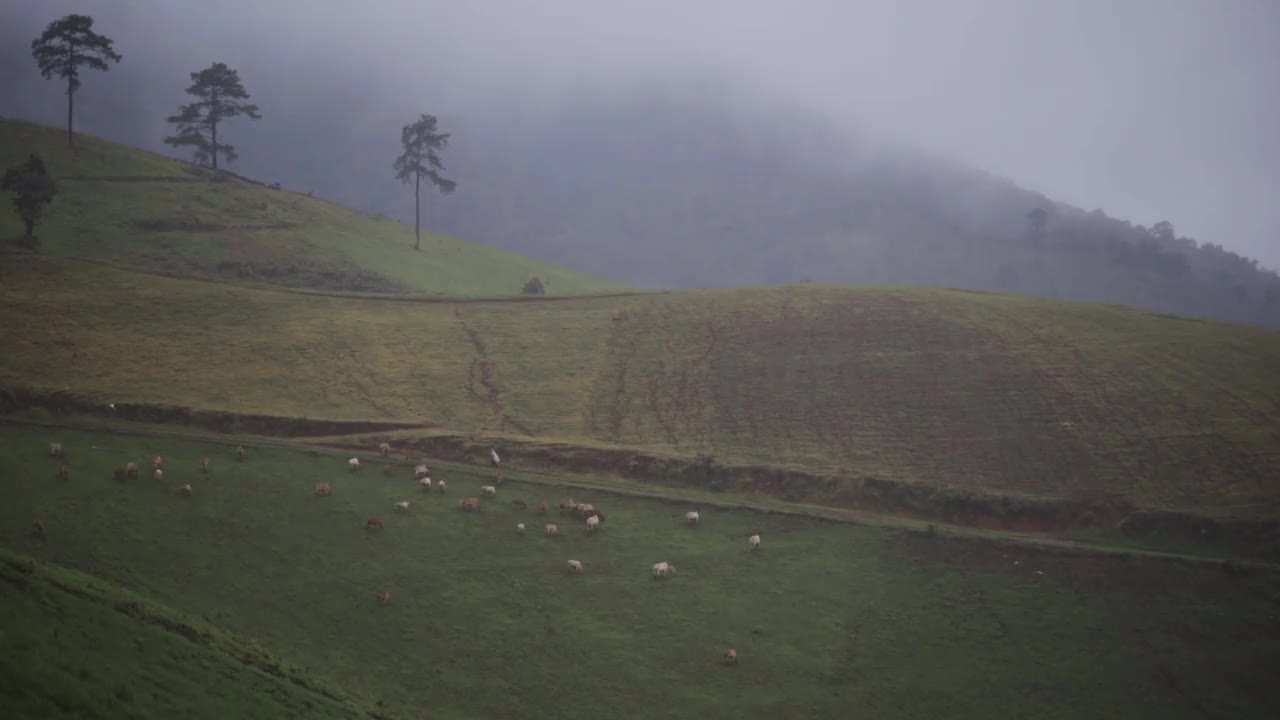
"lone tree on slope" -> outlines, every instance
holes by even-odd
[[[74,94],[81,84],[79,74],[81,67],[104,71],[109,69],[107,61],[118,62],[123,58],[112,50],[113,40],[92,31],[93,19],[85,15],[70,14],[49,24],[43,33],[31,43],[32,53],[44,78],[48,79],[55,75],[67,81],[67,131],[68,145],[73,146],[73,122]]]
[[[393,164],[397,179],[407,184],[412,179],[415,190],[415,250],[420,250],[420,188],[422,179],[426,178],[437,187],[442,194],[452,193],[456,187],[456,183],[443,177],[439,172],[445,169],[437,153],[446,147],[450,134],[437,132],[437,117],[423,113],[416,122],[402,127],[402,141],[403,152]]]
[[[39,222],[45,206],[51,202],[57,191],[56,183],[47,172],[43,162],[37,155],[31,154],[26,162],[7,170],[0,181],[0,189],[14,193],[13,206],[25,226],[25,245],[35,248],[34,229]]]
[[[218,142],[219,123],[244,114],[254,120],[261,119],[258,106],[247,102],[250,96],[244,89],[237,71],[220,62],[200,71],[191,73],[192,85],[186,89],[187,93],[197,98],[196,102],[180,106],[178,114],[166,119],[177,126],[176,134],[164,139],[165,143],[175,147],[192,146],[196,161],[217,169],[219,152],[230,163],[238,157],[233,145]]]

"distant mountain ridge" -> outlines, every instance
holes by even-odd
[[[508,111],[452,117],[446,163],[460,182],[457,194],[428,202],[428,224],[436,229],[644,288],[719,287],[807,281],[941,286],[1016,292],[1069,300],[1115,303],[1180,314],[1267,325],[1280,325],[1280,276],[1218,245],[1181,237],[1170,223],[1136,224],[1058,202],[999,177],[915,151],[841,133],[816,118],[673,92],[670,96],[587,97],[539,112]],[[319,166],[289,178],[293,160],[307,153],[287,136],[257,133],[244,144],[270,143],[270,169],[256,159],[244,164],[354,205],[404,219],[413,209],[387,170],[395,141],[358,125],[346,132],[331,128],[321,144],[333,149],[327,160],[343,171],[326,173]]]

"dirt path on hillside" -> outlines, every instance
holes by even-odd
[[[711,493],[701,494],[697,490],[666,495],[664,491],[674,489],[648,484],[641,487],[630,487],[624,482],[603,479],[592,481],[532,469],[508,468],[509,480],[534,484],[576,487],[613,495],[680,503],[691,502],[690,496],[698,495],[696,503],[720,508],[789,515],[823,521],[924,533],[929,527],[940,539],[950,537],[985,541],[1033,550],[1096,556],[1121,557],[1178,562],[1219,567],[1227,563],[1236,568],[1280,572],[1280,564],[1254,560],[1095,544],[1021,533],[1012,533],[853,510],[779,501],[772,507],[748,503],[749,498],[733,499]],[[371,461],[376,460],[371,449],[351,445],[293,441],[257,436],[235,436],[151,427],[135,428],[92,423],[43,421],[0,417],[0,424],[33,426],[122,435],[160,437],[221,445],[271,447],[343,457],[364,453]],[[430,459],[432,464],[461,472],[489,476],[489,468],[476,465]]]
[[[485,344],[474,327],[468,324],[460,307],[454,306],[453,311],[454,319],[466,336],[476,355],[469,366],[466,390],[471,397],[486,406],[490,414],[497,422],[499,432],[512,429],[529,436],[535,435],[530,429],[507,412],[503,400],[503,391],[496,382],[496,365],[489,355]]]

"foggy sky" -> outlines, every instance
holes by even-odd
[[[437,113],[447,129],[450,108],[476,108],[509,95],[550,106],[565,92],[583,87],[623,94],[636,84],[700,83],[711,92],[728,86],[776,100],[779,114],[803,107],[844,126],[866,126],[993,172],[1061,201],[1145,224],[1168,218],[1180,232],[1280,267],[1280,3],[1273,0],[895,0],[776,2],[755,1],[485,0],[464,3],[415,0],[224,0],[198,3],[181,0],[1,0],[0,23],[29,28],[31,38],[51,19],[71,11],[91,14],[128,63],[143,63],[154,84],[131,97],[96,97],[91,76],[78,97],[77,106],[106,108],[143,100],[177,107],[190,72],[219,60],[238,68],[268,120],[300,83],[360,88],[363,107],[334,109],[355,123],[369,117],[399,125],[420,111]]]

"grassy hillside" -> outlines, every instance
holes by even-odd
[[[453,432],[633,448],[728,464],[768,464],[805,468],[848,478],[816,499],[838,502],[868,477],[1017,497],[1117,499],[1143,506],[1266,520],[1280,516],[1280,333],[1246,326],[1165,316],[1125,309],[962,291],[810,285],[541,302],[413,303],[330,298],[153,277],[62,260],[10,256],[0,260],[0,322],[9,329],[8,350],[0,359],[0,384],[62,390],[107,402],[149,402],[280,415],[340,418],[388,418],[432,423]]]
[[[1220,568],[1030,553],[1012,548],[702,506],[702,526],[682,527],[677,519],[690,505],[588,493],[608,516],[598,536],[559,516],[563,535],[552,541],[538,533],[542,520],[509,504],[512,498],[560,500],[568,490],[508,481],[479,514],[460,514],[453,505],[490,476],[436,468],[432,475],[451,484],[446,496],[419,493],[406,465],[386,479],[373,463],[352,476],[338,457],[256,448],[239,464],[226,446],[0,426],[0,543],[42,559],[82,568],[272,649],[288,664],[332,678],[346,691],[381,700],[388,711],[429,717],[841,717],[857,707],[882,718],[967,717],[1200,717],[1205,707],[1229,717],[1269,717],[1280,705],[1269,670],[1277,661],[1274,575],[1226,574]],[[166,480],[112,481],[111,467],[159,454],[167,460]],[[28,595],[4,591],[5,632],[17,606],[35,620],[52,610],[29,607]],[[60,482],[45,448],[54,438],[66,446],[74,475]],[[660,559],[677,564],[676,576],[656,582],[649,567]],[[43,543],[22,537],[35,516],[48,527]],[[741,663],[732,669],[719,662],[722,648],[736,647]],[[570,557],[584,561],[587,573],[571,577],[564,568]],[[746,537],[756,532],[765,538],[760,554],[747,552]],[[134,677],[128,686],[143,705],[146,677]],[[335,484],[332,498],[311,493],[319,480]],[[387,521],[381,533],[363,529],[370,514]],[[390,588],[392,603],[380,608],[372,593]],[[214,460],[209,478],[195,468],[204,455]],[[414,503],[407,514],[391,510],[400,498]],[[96,618],[69,606],[75,623]],[[513,532],[518,521],[533,529],[525,538]],[[196,490],[189,499],[177,492],[188,481]],[[204,702],[200,689],[191,689],[190,702]]]
[[[0,657],[0,714],[9,718],[205,718],[361,718],[370,709],[347,698],[347,694],[284,665],[255,645],[91,576],[54,565],[34,562],[20,554],[0,548],[0,642],[6,650]],[[19,533],[7,526],[5,536],[11,540]]]
[[[298,192],[279,190],[90,136],[78,135],[76,150],[66,147],[64,132],[49,126],[0,118],[0,167],[10,167],[35,151],[60,183],[61,190],[38,233],[46,253],[98,259],[163,272],[230,278],[285,285],[350,290],[478,296],[516,295],[531,276],[541,277],[549,294],[570,295],[622,290],[617,283],[483,245],[425,232],[421,252],[412,251],[413,228],[386,218],[335,205]],[[0,215],[0,239],[19,236],[22,227],[7,207]]]

